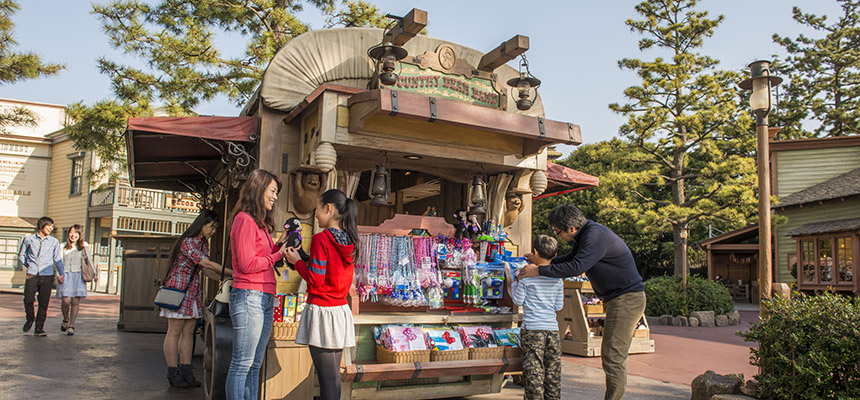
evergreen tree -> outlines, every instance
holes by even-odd
[[[31,52],[17,52],[13,49],[17,43],[14,39],[14,24],[11,18],[16,12],[20,10],[20,6],[14,0],[0,0],[0,85],[12,84],[16,82],[54,75],[65,67],[62,65],[43,62],[40,56]],[[8,133],[6,129],[12,126],[35,126],[37,122],[34,114],[26,108],[20,107],[14,107],[7,110],[0,110],[0,133]]]
[[[793,7],[793,19],[798,23],[823,33],[823,37],[815,39],[802,34],[793,39],[774,34],[774,41],[783,46],[790,55],[782,63],[780,72],[788,75],[789,81],[783,90],[785,94],[777,118],[783,126],[782,137],[799,138],[813,136],[837,136],[860,133],[860,56],[860,0],[837,0],[841,5],[844,14],[833,24],[827,25],[827,17],[804,13],[797,7]],[[802,121],[809,118],[821,124],[811,132],[802,128]]]
[[[112,47],[143,62],[144,67],[122,63],[103,57],[98,60],[99,69],[111,79],[114,96],[89,106],[79,103],[70,106],[69,114],[76,123],[67,127],[67,131],[80,149],[93,150],[106,162],[105,167],[125,164],[125,146],[121,136],[125,126],[124,119],[131,116],[151,116],[156,105],[169,116],[195,115],[195,107],[218,96],[225,96],[236,105],[245,105],[260,84],[264,70],[279,48],[293,38],[309,30],[309,26],[296,16],[306,5],[318,8],[327,18],[326,26],[381,26],[383,18],[376,7],[364,1],[306,0],[162,0],[156,4],[141,0],[116,0],[106,4],[93,4],[93,12],[101,21]],[[224,32],[246,39],[243,54],[236,56],[226,55],[216,42],[215,32]],[[98,174],[109,172],[101,169]]]
[[[696,0],[655,0],[641,3],[635,8],[645,19],[626,21],[631,30],[644,36],[639,42],[640,51],[650,50],[666,56],[647,60],[626,58],[619,61],[620,68],[635,71],[642,81],[640,85],[629,87],[624,91],[628,104],[611,104],[609,108],[629,118],[618,132],[626,141],[638,149],[630,159],[642,165],[633,171],[619,171],[619,178],[637,204],[638,226],[646,233],[658,233],[671,229],[675,275],[686,279],[688,271],[688,246],[693,225],[718,220],[736,226],[744,223],[755,208],[754,189],[756,176],[755,161],[738,148],[749,145],[750,116],[739,106],[740,98],[735,88],[741,77],[736,72],[715,70],[719,61],[696,52],[724,19],[722,15],[710,20],[706,11],[696,11]],[[618,203],[619,208],[628,207],[623,203]]]

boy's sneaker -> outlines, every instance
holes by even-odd
[[[34,334],[34,336],[43,336],[41,337],[47,336],[46,332],[42,329],[35,329]]]
[[[23,326],[23,330],[24,332],[28,332],[31,328],[34,322],[33,320],[27,320]]]

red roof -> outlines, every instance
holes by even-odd
[[[253,142],[257,136],[258,122],[256,117],[153,117],[149,118],[129,118],[126,136],[130,177],[132,184],[137,187],[167,190],[203,192],[207,188],[206,177],[214,178],[218,170],[224,167],[221,153],[225,151],[227,142]],[[240,143],[247,149],[253,145],[250,143]]]
[[[547,169],[546,173],[548,181],[548,185],[546,191],[540,195],[533,198],[538,199],[572,192],[595,187],[599,185],[599,178],[576,170],[574,169],[550,162],[547,162]]]

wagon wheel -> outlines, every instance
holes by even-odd
[[[218,400],[226,398],[225,385],[232,355],[232,324],[229,318],[212,317],[207,311],[207,315],[203,337],[205,346],[203,357],[204,380],[203,382],[205,400]]]

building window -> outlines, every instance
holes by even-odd
[[[80,194],[82,189],[83,167],[84,161],[84,157],[80,157],[72,159],[71,181],[70,190],[70,194]]]
[[[0,269],[16,269],[18,265],[18,253],[20,241],[20,238],[12,237],[0,237]]]
[[[798,240],[801,253],[800,261],[801,267],[799,279],[801,284],[817,284],[828,285],[832,284],[845,285],[853,283],[854,268],[852,246],[852,237],[845,237],[823,236]]]

